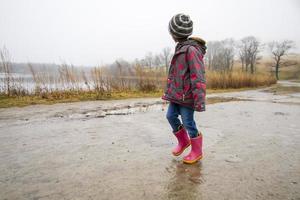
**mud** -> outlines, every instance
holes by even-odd
[[[212,99],[219,99],[226,102],[207,105],[207,112],[195,114],[197,123],[204,136],[204,159],[195,165],[182,164],[182,156],[174,157],[169,152],[176,142],[165,118],[166,106],[158,99],[137,99],[113,101],[102,101],[30,106],[21,108],[0,109],[0,199],[194,199],[300,199],[300,98],[299,93],[278,94],[261,89],[248,91],[207,95]],[[287,87],[292,82],[279,82]]]

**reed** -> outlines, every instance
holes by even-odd
[[[263,86],[269,86],[276,83],[276,79],[274,76],[267,74],[262,73],[252,74],[244,72],[238,71],[227,72],[207,71],[206,75],[207,83],[207,88],[212,89],[230,89],[243,88],[247,88]]]
[[[160,67],[156,67],[149,68],[138,65],[132,66],[129,70],[120,66],[118,71],[114,71],[109,68],[101,67],[96,67],[89,70],[79,70],[71,65],[62,64],[54,74],[46,71],[37,72],[31,64],[27,64],[32,75],[33,89],[29,90],[21,79],[15,85],[17,79],[10,77],[10,86],[9,93],[4,90],[0,95],[0,107],[21,106],[42,103],[48,104],[49,103],[68,102],[92,100],[98,100],[119,99],[137,97],[160,97],[166,85],[166,81],[167,77],[164,69]],[[228,72],[212,71],[206,71],[207,89],[226,90],[242,88],[253,88],[263,86],[267,86],[276,83],[276,79],[268,73],[259,73],[251,74],[237,70]]]

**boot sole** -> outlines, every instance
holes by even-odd
[[[172,152],[172,153],[174,156],[178,156],[182,154],[186,148],[187,148],[192,144],[190,143],[185,147],[184,147],[182,151],[181,151],[176,154]]]
[[[203,158],[203,155],[199,156],[199,157],[195,159],[190,161],[191,160],[183,160],[183,163],[190,164],[194,164],[195,163]]]

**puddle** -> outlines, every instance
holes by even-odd
[[[182,157],[188,153],[190,148],[178,157],[172,156],[171,150],[177,142],[165,117],[167,106],[157,99],[99,102],[90,102],[6,109],[1,112],[0,141],[0,199],[95,199],[188,199],[297,199],[300,195],[299,167],[300,159],[299,118],[300,114],[299,105],[276,103],[272,102],[288,102],[289,95],[276,95],[260,91],[246,91],[236,93],[212,95],[208,96],[208,106],[206,112],[194,114],[197,124],[203,134],[204,158],[195,165],[182,164]],[[52,117],[56,120],[46,120]]]
[[[97,118],[104,118],[108,116],[125,115],[129,115],[137,113],[143,113],[153,111],[164,111],[166,110],[168,106],[168,102],[158,101],[150,103],[136,103],[132,105],[127,105],[117,106],[106,108],[100,108],[96,112],[93,108],[92,112],[87,110],[77,113],[73,110],[70,111],[73,111],[69,113],[67,112],[63,113],[59,112],[60,113],[56,113],[51,117],[58,118],[83,119],[84,118],[88,119]],[[225,98],[227,97],[210,97],[212,98],[207,98],[207,104],[212,104],[224,102],[237,101],[243,101],[243,99],[240,99],[231,97]]]
[[[132,106],[119,107],[109,108],[97,111],[81,113],[75,113],[63,116],[59,114],[54,116],[55,117],[66,117],[71,119],[75,119],[90,118],[88,119],[97,118],[104,118],[108,116],[127,115],[129,115],[137,113],[143,113],[151,111],[161,111],[164,109],[162,103],[154,103],[150,104],[139,104]]]

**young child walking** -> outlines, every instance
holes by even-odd
[[[185,149],[191,145],[191,152],[184,157],[182,162],[191,164],[196,162],[202,158],[202,146],[203,136],[198,130],[194,118],[194,111],[200,112],[205,111],[205,103],[206,87],[205,70],[203,61],[203,57],[206,51],[205,41],[199,38],[194,37],[190,37],[193,30],[193,23],[189,16],[184,14],[178,14],[173,16],[169,23],[169,32],[176,43],[175,52],[171,61],[168,76],[166,89],[162,99],[170,101],[166,117],[171,126],[172,130],[178,141],[177,146],[172,150],[173,156],[179,156]],[[181,116],[181,122],[178,117]]]

